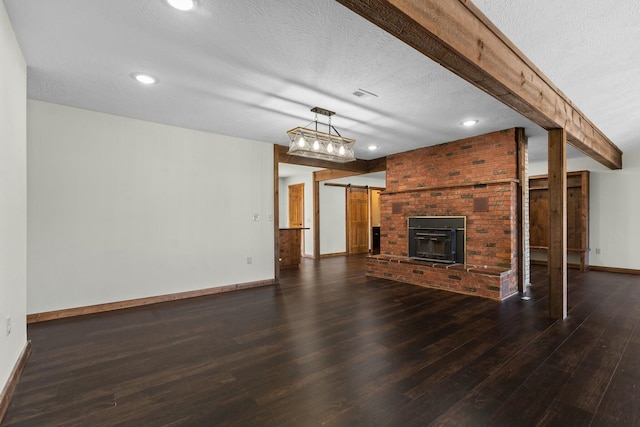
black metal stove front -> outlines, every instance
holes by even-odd
[[[464,263],[465,225],[465,217],[410,217],[408,238],[409,242],[409,257],[422,260],[445,263]]]

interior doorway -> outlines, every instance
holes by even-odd
[[[364,190],[369,189],[369,200],[371,199],[371,189],[384,189],[385,179],[384,170],[361,174],[337,169],[330,169],[285,162],[284,150],[276,149],[274,160],[275,213],[274,218],[276,230],[276,275],[279,276],[278,262],[280,251],[279,231],[283,228],[304,228],[300,235],[304,237],[304,245],[301,252],[303,257],[319,258],[329,256],[345,255],[349,253],[347,229],[347,197],[348,187],[360,188]],[[357,244],[351,248],[351,253],[371,251],[373,238],[371,225],[379,221],[372,221],[371,214],[376,218],[376,213],[371,212],[373,203],[370,201],[367,206],[361,199],[360,221],[355,221],[357,217],[352,217],[360,232],[353,235],[351,241]],[[289,186],[304,184],[299,186],[299,197],[291,196],[295,199],[305,201],[297,210],[290,213],[290,205],[295,205],[295,202],[289,203]],[[324,191],[329,187],[342,187],[342,191],[334,190]],[[364,215],[366,215],[367,223],[365,226]]]

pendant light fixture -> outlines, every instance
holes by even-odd
[[[340,134],[331,123],[331,117],[335,112],[319,107],[313,107],[310,112],[315,113],[315,120],[307,125],[315,122],[314,130],[307,127],[299,127],[289,130],[287,133],[290,139],[288,154],[331,161],[335,162],[344,163],[356,160],[353,148],[356,140],[343,137]],[[323,132],[317,129],[319,124],[318,119],[318,114],[328,117],[328,123],[319,123],[327,127],[327,132]]]

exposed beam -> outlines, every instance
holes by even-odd
[[[368,171],[370,173],[384,171],[386,171],[386,156],[380,158],[374,159],[367,161]]]
[[[544,75],[471,1],[461,0],[336,0],[342,4],[414,48],[547,130],[562,128],[566,130],[568,142],[576,148],[611,169],[620,169],[622,165],[622,152]]]
[[[325,170],[318,171],[314,173],[314,180],[323,181],[342,178],[360,175],[362,174],[360,172],[350,171],[344,171],[332,169],[323,169]]]
[[[548,176],[549,198],[549,237],[548,262],[549,286],[549,313],[552,318],[564,319],[567,315],[567,196],[566,151],[566,134],[564,129],[555,129],[548,132]]]
[[[346,176],[376,172],[382,171],[386,171],[386,157],[369,160],[357,160],[352,162],[340,163],[317,159],[309,158],[287,154],[288,147],[279,145],[275,145],[278,162],[284,163],[315,167],[330,169],[336,171],[342,171],[351,172],[351,174]]]
[[[277,145],[279,151],[278,154],[279,162],[284,163],[300,165],[323,168],[350,171],[361,173],[369,173],[368,165],[368,161],[364,160],[358,160],[351,162],[343,163],[339,163],[323,160],[291,155],[287,154],[288,148],[284,146]]]

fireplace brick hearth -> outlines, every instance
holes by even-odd
[[[517,262],[518,252],[517,213],[518,193],[516,128],[393,155],[387,157],[387,190],[381,194],[381,254],[369,258],[367,275],[388,278],[409,283],[501,300],[517,292]],[[465,264],[442,264],[410,259],[408,252],[408,234],[407,218],[417,216],[466,216],[466,251]]]
[[[467,264],[457,264],[453,265],[440,263],[434,263],[415,260],[409,258],[380,254],[369,259],[367,274],[371,276],[381,277],[422,286],[478,296],[493,299],[500,299],[499,295],[504,294],[508,296],[512,293],[510,290],[512,274],[510,270],[495,268],[474,266]]]

